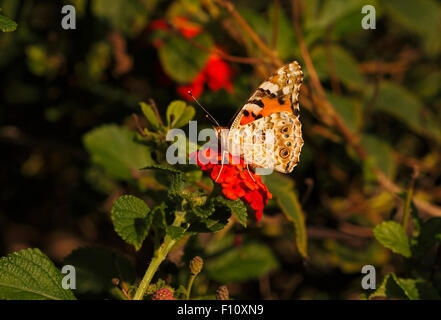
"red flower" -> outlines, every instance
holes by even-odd
[[[188,91],[192,91],[191,92],[195,98],[197,98],[202,94],[204,87],[205,78],[205,74],[200,72],[190,85],[181,85],[177,87],[177,93],[182,97],[188,100],[191,100],[188,94]]]
[[[228,64],[217,55],[213,53],[209,58],[209,59],[205,68],[205,71],[207,79],[207,85],[212,91],[216,91],[224,87],[227,91],[231,91],[233,88],[231,80],[232,75],[232,71]]]
[[[233,163],[233,156],[229,153],[228,164],[224,163],[221,173],[219,175],[222,165],[222,155],[212,149],[205,149],[207,150],[197,152],[197,163],[203,171],[208,172],[213,180],[221,184],[223,193],[226,198],[233,200],[239,198],[243,201],[249,204],[255,212],[257,222],[261,219],[264,207],[272,196],[268,189],[262,182],[260,177],[247,169],[243,159],[239,159],[235,157]],[[191,157],[195,156],[194,152]]]
[[[232,76],[232,71],[228,63],[221,59],[218,55],[213,52],[210,55],[204,67],[199,72],[192,82],[188,84],[178,86],[177,91],[180,96],[188,101],[192,101],[192,98],[188,95],[188,91],[191,91],[194,97],[198,98],[203,92],[205,82],[211,91],[217,91],[223,88],[229,92],[233,91]],[[203,28],[199,25],[190,21],[184,17],[177,16],[172,19],[171,23],[185,38],[193,38],[202,32]],[[159,30],[170,31],[170,25],[166,23],[164,19],[158,19],[151,22],[147,30]],[[158,38],[153,40],[153,44],[157,49],[163,45],[163,40]]]
[[[196,36],[202,32],[202,28],[197,24],[190,21],[184,17],[179,16],[175,16],[170,23],[175,28],[186,38],[192,38]],[[148,30],[152,31],[155,30],[161,30],[168,31],[171,29],[169,24],[163,19],[158,19],[151,22],[148,27]]]
[[[219,90],[223,88],[230,92],[233,90],[232,77],[232,71],[229,65],[224,61],[220,57],[213,52],[209,57],[205,66],[198,74],[191,84],[178,86],[177,90],[179,95],[183,98],[189,101],[192,101],[192,99],[188,94],[189,89],[195,98],[197,98],[201,95],[203,91],[203,86],[206,82],[208,86],[213,92]]]

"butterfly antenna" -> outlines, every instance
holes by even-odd
[[[192,98],[200,107],[206,114],[206,118],[210,120],[212,122],[217,126],[220,127],[219,123],[216,120],[207,110],[203,107],[193,95],[190,90],[188,93]]]

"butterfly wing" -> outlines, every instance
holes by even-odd
[[[301,131],[301,124],[299,120],[299,104],[298,97],[303,76],[300,66],[297,62],[293,62],[281,68],[266,81],[262,83],[245,104],[233,120],[228,137],[229,152],[243,157],[245,161],[255,167],[272,168],[277,171],[285,173],[290,173],[298,162],[303,142]]]

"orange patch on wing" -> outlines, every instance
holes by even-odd
[[[245,125],[256,120],[257,116],[262,115],[260,116],[265,117],[274,113],[285,111],[291,111],[291,104],[289,99],[285,97],[285,104],[280,104],[276,98],[262,98],[262,101],[264,106],[260,112],[254,116],[253,116],[251,112],[248,116],[242,115],[242,117],[240,121],[240,125]]]
[[[264,105],[264,107],[259,114],[261,114],[263,118],[264,117],[270,115],[274,113],[285,111],[291,111],[291,104],[289,99],[285,97],[285,102],[283,105],[278,102],[278,99],[274,98],[263,98],[262,101]]]

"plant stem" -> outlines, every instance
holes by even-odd
[[[195,279],[197,275],[192,274],[190,277],[187,289],[186,295],[186,299],[189,300],[192,286]]]
[[[164,242],[155,250],[154,255],[150,264],[132,300],[142,300],[149,285],[160,264],[161,264],[178,239],[173,239],[171,236],[167,235],[164,238]],[[176,212],[175,219],[172,225],[175,226],[180,226],[185,220],[185,212]]]
[[[411,179],[409,183],[407,192],[406,197],[404,209],[402,224],[403,228],[407,234],[408,223],[411,210],[411,204],[414,191],[414,189],[415,181],[419,173],[419,170],[417,166],[415,166],[413,172],[411,176]]]

